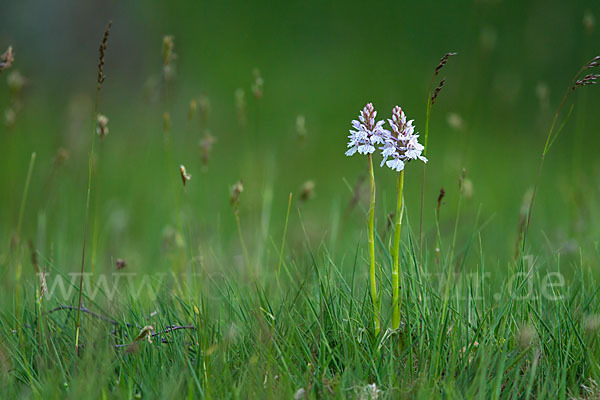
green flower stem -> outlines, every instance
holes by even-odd
[[[393,246],[393,251],[392,288],[393,305],[392,318],[392,329],[395,330],[400,328],[400,305],[401,301],[399,296],[400,288],[400,281],[399,277],[400,271],[399,265],[400,251],[400,242],[402,222],[403,212],[403,195],[404,173],[404,169],[398,173],[397,190],[397,200],[396,219]]]
[[[368,232],[369,236],[368,238],[370,261],[370,289],[374,312],[374,330],[375,336],[378,336],[380,332],[380,303],[377,291],[375,255],[374,228],[375,194],[376,196],[375,187],[374,171],[373,168],[372,155],[368,154],[370,182],[370,202],[368,226]]]

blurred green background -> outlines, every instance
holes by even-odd
[[[302,221],[313,246],[325,245],[335,255],[352,258],[357,245],[366,247],[365,191],[360,205],[351,210],[352,189],[366,169],[366,158],[344,156],[347,132],[362,106],[371,100],[383,118],[399,103],[422,133],[429,80],[441,56],[450,51],[459,52],[440,73],[448,80],[433,109],[430,129],[425,210],[426,242],[432,256],[435,238],[434,210],[440,187],[447,189],[439,227],[444,238],[451,234],[457,210],[459,176],[464,168],[473,190],[463,204],[458,242],[465,243],[479,226],[485,260],[502,270],[513,257],[523,196],[533,186],[544,141],[555,110],[574,73],[600,50],[600,4],[596,1],[454,1],[450,2],[196,1],[142,2],[21,0],[0,4],[0,48],[12,45],[17,57],[12,69],[0,74],[0,106],[4,111],[12,106],[6,79],[10,72],[18,69],[26,80],[13,128],[0,126],[0,234],[4,261],[17,224],[19,206],[31,152],[38,153],[21,234],[65,272],[78,271],[84,218],[87,160],[94,126],[92,122],[99,41],[108,20],[113,20],[99,110],[110,118],[108,137],[96,142],[97,158],[90,216],[91,263],[110,271],[116,258],[126,258],[132,272],[169,270],[168,247],[174,231],[179,233],[191,258],[215,272],[242,256],[228,193],[230,186],[240,178],[244,183],[239,216],[252,257],[263,257],[265,268],[276,265],[289,192],[294,194],[289,233],[291,257],[303,246]],[[576,103],[573,115],[548,157],[542,177],[531,229],[531,246],[550,255],[557,251],[579,260],[579,247],[596,261],[599,227],[600,163],[597,156],[600,97],[596,86],[577,91],[570,100]],[[153,95],[153,83],[160,79],[162,37],[167,34],[175,36],[176,74],[167,98]],[[384,235],[387,215],[395,207],[394,173],[377,167],[378,199],[378,231]],[[421,166],[409,164],[405,185],[408,225],[418,231]],[[205,125],[188,115],[190,99],[209,98],[210,112]],[[234,93],[239,87],[245,91],[247,128],[239,127]],[[207,131],[216,139],[207,168],[203,168],[200,142]],[[171,159],[165,156],[162,112],[171,112]],[[253,69],[257,68],[264,80],[264,96],[259,101],[252,96]],[[302,184],[308,181],[315,182],[314,197],[301,203]],[[184,192],[177,167],[182,163],[193,176]],[[306,138],[297,135],[297,116],[305,116]],[[69,156],[57,164],[58,153]]]

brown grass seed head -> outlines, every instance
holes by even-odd
[[[184,187],[185,187],[188,181],[192,178],[191,174],[188,174],[184,165],[180,165],[179,170],[180,170],[180,174],[182,181]]]
[[[434,77],[438,75],[439,71],[445,66],[449,58],[450,57],[458,54],[455,52],[450,52],[448,53],[447,53],[441,58],[439,63],[435,70]]]
[[[97,79],[98,91],[101,90],[102,85],[105,79],[103,72],[103,68],[105,60],[105,51],[106,53],[108,39],[110,35],[110,31],[112,23],[112,21],[109,21],[106,27],[99,49],[99,53],[98,74]]]
[[[443,78],[440,82],[438,86],[435,90],[431,98],[431,105],[433,105],[439,93],[443,87],[445,83],[445,78]]]
[[[241,193],[244,189],[242,180],[240,180],[237,182],[231,187],[230,192],[230,204],[236,208],[238,207],[239,203],[239,198]]]
[[[14,55],[12,46],[9,46],[5,52],[0,56],[0,72],[1,72],[11,67],[11,66],[14,61]]]
[[[102,139],[109,133],[108,125],[109,119],[105,116],[106,115],[98,114],[97,119],[97,124],[96,131],[99,137]]]

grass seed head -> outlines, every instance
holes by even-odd
[[[448,53],[447,53],[441,58],[439,63],[435,69],[434,76],[434,77],[438,75],[440,70],[445,66],[448,60],[451,56],[454,56],[458,54],[455,52],[450,52]]]
[[[180,165],[179,170],[180,170],[180,174],[182,181],[184,187],[185,187],[188,181],[192,178],[191,174],[188,174],[184,165]]]
[[[575,86],[575,88],[580,86],[584,86],[596,84],[597,83],[597,79],[600,78],[600,74],[588,74],[581,79],[576,81]]]
[[[11,67],[11,66],[14,61],[14,54],[12,46],[9,46],[7,50],[0,56],[0,72],[2,72],[7,69]]]
[[[254,80],[251,88],[254,95],[256,99],[260,99],[263,97],[263,93],[264,81],[262,77],[258,68],[255,68],[253,71]]]
[[[47,291],[46,271],[46,270],[45,266],[43,272],[40,273],[40,294],[38,300],[38,304],[41,304],[42,301],[44,296]]]
[[[167,66],[173,63],[176,58],[176,55],[174,51],[174,35],[165,35],[163,38],[163,45],[162,49],[163,61],[163,66]]]
[[[442,203],[446,193],[444,187],[441,187],[437,200],[437,214],[439,215]]]
[[[433,105],[439,93],[443,87],[445,83],[445,78],[443,78],[440,82],[439,84],[432,95],[431,100],[431,105]]]
[[[121,258],[117,258],[115,262],[115,266],[117,270],[120,270],[126,267],[127,265],[126,261],[125,260]]]
[[[600,74],[586,74],[583,78],[576,80],[571,88],[571,92],[575,90],[579,87],[581,87],[596,84],[599,77],[600,79]],[[596,56],[586,63],[580,72],[581,74],[583,70],[594,68],[600,66],[600,56]]]
[[[110,35],[110,31],[112,23],[112,21],[109,21],[105,29],[104,33],[103,38],[99,47],[99,61],[98,65],[97,86],[99,92],[105,79],[105,77],[103,73],[103,69],[105,60],[105,51],[106,53],[108,39]]]
[[[166,83],[172,81],[175,76],[175,65],[174,61],[176,60],[177,56],[174,50],[174,35],[167,35],[163,37],[162,49],[163,65],[163,78]]]
[[[466,175],[467,171],[463,167],[462,172],[459,176],[459,183],[458,181],[459,192],[466,198],[471,198],[473,195],[473,185],[470,179],[468,179]]]
[[[315,182],[311,180],[307,180],[309,181],[304,182],[301,188],[300,200],[302,204],[309,200],[314,196],[315,190]]]
[[[239,198],[244,189],[242,180],[240,180],[234,184],[230,189],[230,203],[236,210],[239,204]]]
[[[140,332],[134,340],[134,342],[142,341],[142,340],[146,339],[150,343],[152,343],[152,334],[155,330],[154,326],[149,325],[151,326],[144,326],[140,331]]]
[[[97,117],[97,123],[96,132],[101,139],[103,139],[109,132],[108,124],[109,120],[105,115],[99,114]]]

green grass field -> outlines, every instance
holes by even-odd
[[[21,5],[0,6],[0,52],[13,45],[14,63],[6,53],[0,65],[0,107],[4,120],[0,130],[0,385],[4,398],[182,398],[305,399],[328,398],[600,399],[600,182],[598,88],[570,81],[580,67],[600,53],[594,15],[600,15],[596,3],[527,2],[522,5],[461,1],[432,10],[418,4],[365,6],[353,0],[340,8],[312,1],[306,4],[188,4],[184,1],[141,8],[109,2],[67,9],[66,0],[45,19],[43,6],[24,16]],[[375,332],[368,243],[369,183],[367,156],[344,156],[350,123],[370,101],[385,119],[399,103],[423,138],[428,123],[427,163],[406,163],[399,253],[394,250],[397,173],[380,165],[380,152],[373,153],[376,196],[374,215],[375,276],[381,304],[380,333]],[[400,326],[393,330],[393,254],[399,258]],[[108,19],[113,22],[98,72],[98,48]],[[439,58],[451,50],[459,53],[450,58],[428,89]],[[443,78],[445,83],[427,117],[428,98]],[[538,173],[549,129],[552,144]],[[595,60],[579,77],[600,73]],[[577,86],[561,107],[563,92],[572,85]],[[97,123],[100,114],[108,117],[107,132]]]

